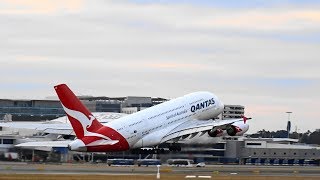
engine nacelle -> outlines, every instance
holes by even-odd
[[[229,136],[241,136],[246,132],[248,131],[249,127],[249,125],[244,123],[245,122],[236,122],[232,124],[228,126],[227,125],[226,131]]]
[[[211,129],[213,130],[208,131],[208,135],[211,137],[219,137],[223,135],[223,130],[221,129],[215,129],[217,130]]]

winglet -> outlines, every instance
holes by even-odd
[[[241,116],[243,119],[244,124],[246,124],[246,121],[250,119],[253,119],[251,118],[247,118],[247,117],[243,115]]]

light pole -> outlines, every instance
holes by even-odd
[[[157,165],[157,173],[156,178],[159,179],[160,179],[160,173],[159,169],[161,165]]]
[[[289,135],[291,127],[290,114],[293,112],[289,111],[285,113],[289,114],[288,115],[287,131],[288,135],[287,137],[289,138]]]

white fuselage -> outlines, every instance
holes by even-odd
[[[160,144],[162,137],[180,124],[197,119],[198,120],[207,120],[215,118],[223,111],[224,105],[214,94],[207,92],[196,92],[163,103],[138,112],[107,123],[106,125],[112,128],[121,134],[126,139],[129,144],[130,148],[137,148],[154,146]]]

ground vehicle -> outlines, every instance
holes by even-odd
[[[121,165],[123,166],[134,165],[134,160],[132,159],[108,159],[107,162],[108,166],[114,165],[117,166],[121,166]]]
[[[193,160],[185,159],[168,159],[167,162],[169,166],[174,166],[189,167],[193,167],[194,160],[193,162]]]
[[[157,165],[161,165],[161,161],[157,159],[140,159],[138,160],[137,161],[137,165],[140,166],[144,166]]]
[[[201,163],[196,164],[196,167],[205,167],[205,163],[203,162],[199,162]]]

